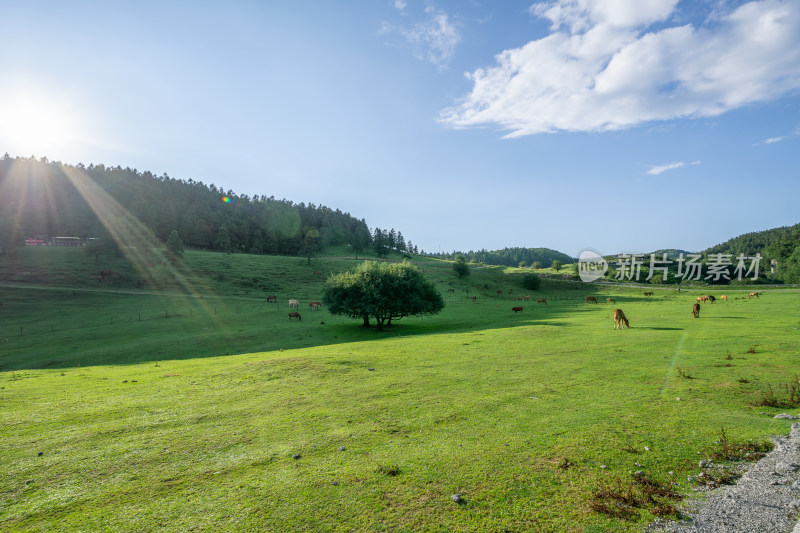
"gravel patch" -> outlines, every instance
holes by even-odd
[[[657,519],[645,531],[654,533],[800,533],[800,462],[800,423],[794,423],[788,436],[775,439],[775,448],[761,460],[753,464],[735,485],[725,486],[708,493],[708,499],[689,502],[681,511],[687,518],[678,522]]]

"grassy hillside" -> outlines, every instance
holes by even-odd
[[[536,293],[521,289],[520,276],[495,267],[475,269],[467,280],[456,280],[448,262],[417,261],[444,294],[448,307],[438,316],[403,320],[385,335],[359,327],[359,322],[307,310],[309,299],[319,299],[326,274],[352,267],[353,258],[319,258],[310,265],[297,258],[188,253],[173,291],[163,292],[82,278],[95,259],[38,249],[2,266],[6,284],[0,287],[0,441],[4,467],[0,473],[0,531],[295,531],[608,531],[635,531],[654,516],[656,505],[640,503],[623,518],[597,512],[608,495],[616,488],[639,490],[635,470],[684,493],[693,492],[686,476],[698,474],[697,462],[719,449],[722,427],[730,439],[743,442],[788,432],[789,422],[773,419],[796,377],[800,304],[796,292],[772,291],[748,300],[745,292],[727,291],[729,301],[703,306],[699,320],[689,313],[697,293],[660,290],[651,298],[636,290],[547,282]],[[614,307],[624,308],[633,328],[614,332],[611,318]],[[288,321],[287,298],[300,298],[303,321]],[[525,293],[534,297],[516,314],[510,310]],[[26,271],[36,272],[38,284],[23,280]],[[280,303],[267,305],[265,296],[275,292]],[[595,295],[601,304],[585,304],[586,295]],[[774,392],[773,406],[757,405]],[[668,511],[669,498],[656,497]]]

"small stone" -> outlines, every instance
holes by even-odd
[[[601,470],[602,469],[606,469],[607,467],[607,465],[603,464],[604,465],[600,465]]]
[[[299,454],[296,454],[292,455],[292,458],[296,460],[300,459],[301,457],[301,455]]]
[[[366,370],[370,371],[374,371],[376,369],[372,368],[369,368]]]
[[[676,398],[677,401],[681,401],[681,398],[679,397]]]
[[[36,455],[41,456],[45,455],[43,454],[45,453],[41,451]]]
[[[800,420],[800,417],[791,415],[787,413],[782,413],[780,414],[775,416],[774,419],[797,420]]]
[[[650,448],[648,446],[644,446],[644,450],[646,451],[650,451]]]
[[[455,502],[456,503],[461,503],[463,500],[460,494],[455,494],[451,495],[451,500]]]
[[[341,446],[337,449],[340,451],[344,451],[346,450],[345,446]]]
[[[640,467],[641,469],[642,465],[637,462],[638,463],[634,463],[634,464],[636,467]]]
[[[640,470],[637,470],[634,474],[635,477],[639,477],[644,476],[644,472]]]
[[[706,468],[709,466],[709,462],[704,460],[703,460],[699,462],[699,467],[702,468]]]
[[[339,485],[338,481],[333,481],[332,484],[333,486],[337,486]]]

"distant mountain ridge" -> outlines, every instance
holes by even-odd
[[[468,261],[490,265],[500,265],[518,267],[522,262],[527,266],[531,266],[535,263],[539,263],[541,267],[546,268],[550,267],[555,260],[560,261],[562,265],[575,262],[574,258],[559,251],[547,248],[533,248],[513,247],[500,250],[489,251],[484,249],[477,251],[473,251],[465,252],[457,251],[450,254],[432,254],[443,258],[452,257],[458,254],[464,255]]]

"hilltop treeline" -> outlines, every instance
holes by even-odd
[[[744,234],[712,247],[705,251],[706,255],[721,253],[734,255],[743,254],[751,256],[760,253],[764,259],[762,263],[767,275],[777,281],[783,281],[789,283],[800,283],[800,223],[792,226],[786,226],[758,232],[753,232]],[[775,266],[771,266],[774,260]]]
[[[26,236],[41,235],[108,239],[113,229],[102,223],[98,215],[109,201],[115,201],[163,243],[167,240],[172,230],[177,230],[186,247],[232,252],[291,255],[320,250],[327,246],[350,244],[357,252],[370,248],[372,235],[365,221],[338,210],[320,205],[297,203],[272,197],[239,195],[233,191],[191,180],[181,180],[128,168],[78,164],[74,166],[35,158],[10,158],[7,153],[0,161],[0,189],[2,196],[0,207],[0,248],[4,251],[22,244]],[[87,192],[100,190],[100,194]]]
[[[574,259],[563,253],[547,248],[522,248],[516,247],[493,251],[482,250],[476,251],[432,254],[431,255],[447,259],[454,257],[459,254],[464,256],[467,261],[492,265],[518,266],[523,263],[527,266],[531,266],[535,263],[539,263],[540,267],[545,268],[550,267],[555,259],[564,264],[573,263]]]

